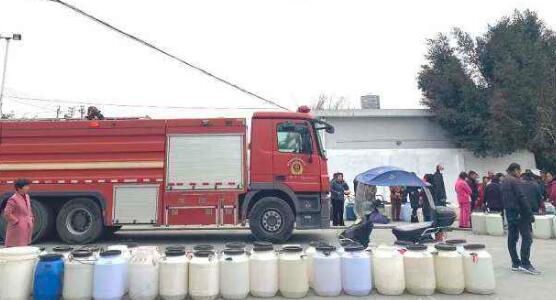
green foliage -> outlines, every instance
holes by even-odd
[[[423,93],[422,103],[435,112],[439,123],[452,135],[459,146],[472,150],[476,155],[505,155],[521,149],[527,149],[535,153],[539,167],[556,170],[556,35],[544,25],[535,12],[527,11],[514,11],[513,16],[504,18],[488,28],[487,32],[475,38],[460,29],[455,29],[450,35],[440,34],[435,38],[428,41],[427,64],[422,66],[418,79],[418,84]]]

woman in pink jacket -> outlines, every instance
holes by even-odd
[[[7,201],[4,211],[4,216],[7,223],[7,230],[5,238],[5,246],[7,247],[26,246],[30,244],[32,239],[33,225],[34,218],[32,212],[30,199],[28,193],[30,186],[30,182],[25,179],[17,179],[14,184],[16,191]]]
[[[460,210],[460,214],[459,227],[462,228],[470,228],[471,226],[470,222],[471,206],[470,202],[472,191],[470,187],[466,181],[467,175],[465,172],[461,172],[457,181],[456,180],[455,189],[457,196]]]

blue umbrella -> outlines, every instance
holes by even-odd
[[[368,170],[356,176],[356,181],[367,185],[382,186],[403,186],[426,187],[430,185],[424,181],[414,174],[406,171],[400,168],[389,166],[382,166],[384,167],[379,167]]]

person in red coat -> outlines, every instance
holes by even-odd
[[[30,188],[30,182],[25,179],[17,179],[14,184],[16,191],[7,201],[4,211],[4,216],[7,223],[7,229],[5,239],[5,247],[27,246],[31,243],[32,237],[34,219],[31,207],[30,197],[29,197],[28,192]]]

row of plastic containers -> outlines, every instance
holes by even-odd
[[[338,296],[343,292],[349,295],[360,296],[368,295],[375,285],[378,292],[385,295],[400,295],[405,291],[417,295],[431,295],[436,291],[447,294],[461,294],[464,290],[478,294],[489,294],[494,292],[495,284],[491,258],[482,245],[466,245],[464,249],[451,245],[436,245],[435,251],[424,245],[379,247],[371,252],[360,245],[350,244],[338,249],[323,243],[314,243],[305,251],[299,245],[284,246],[277,253],[271,243],[256,243],[251,252],[238,245],[216,254],[210,245],[196,247],[192,255],[188,255],[183,247],[167,248],[164,255],[160,255],[156,247],[140,247],[132,249],[121,245],[108,247],[107,251],[97,252],[87,250],[39,255],[39,249],[34,247],[21,247],[0,249],[0,299],[13,300],[27,300],[32,292],[34,300],[56,300],[62,298],[70,300],[120,300],[127,294],[131,300],[153,300],[159,297],[165,300],[182,300],[188,295],[195,300],[213,300],[220,295],[226,299],[244,299],[250,294],[255,297],[274,297],[279,292],[285,298],[301,298],[306,296],[311,286],[318,296]]]
[[[481,235],[504,236],[504,224],[502,216],[500,213],[492,213],[474,212],[471,214],[472,228],[473,233]],[[556,238],[556,216],[552,215],[535,215],[535,221],[533,224],[533,238],[544,239]]]

